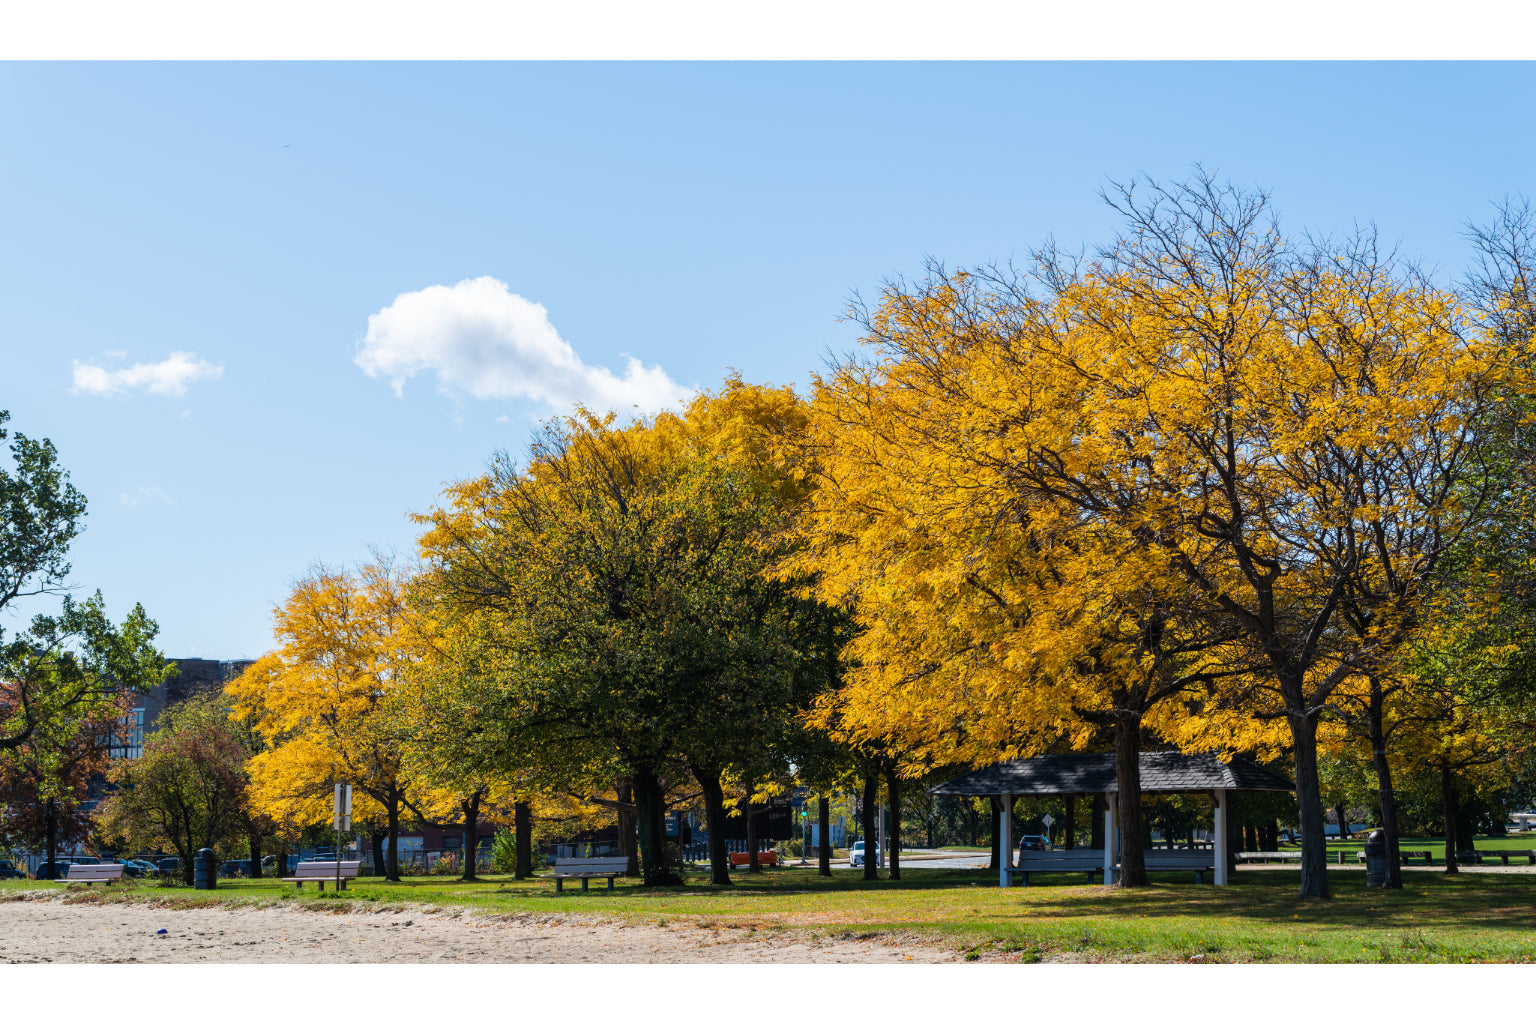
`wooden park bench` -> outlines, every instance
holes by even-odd
[[[1433,858],[1430,851],[1400,851],[1400,858],[1403,865],[1411,865],[1413,858],[1422,857],[1424,864],[1428,866],[1433,864]],[[1357,852],[1357,863],[1365,863],[1367,858],[1363,850],[1362,850]]]
[[[58,880],[67,883],[81,882],[90,885],[98,881],[104,882],[109,885],[114,881],[121,880],[124,876],[124,865],[120,863],[114,864],[68,864],[66,877]]]
[[[730,863],[732,868],[749,865],[751,856],[750,852],[730,852]],[[778,866],[778,860],[777,851],[759,851],[758,859],[760,866]]]
[[[629,860],[627,856],[591,857],[559,858],[554,861],[553,870],[557,893],[562,892],[564,878],[580,878],[582,892],[588,891],[589,879],[597,877],[606,877],[609,890],[614,889],[614,878],[624,875],[628,868]]]
[[[1091,849],[1080,850],[1020,851],[1018,865],[1008,868],[1010,875],[1020,877],[1024,886],[1028,886],[1030,873],[1085,872],[1092,883],[1095,872],[1103,873],[1104,851]]]
[[[1239,852],[1234,855],[1238,863],[1299,863],[1301,856],[1300,852],[1288,851],[1261,851],[1257,852]]]
[[[317,883],[319,890],[324,892],[327,881],[337,882],[338,889],[344,890],[348,879],[358,878],[360,861],[340,861],[340,879],[338,883],[338,864],[334,861],[308,861],[297,863],[293,876],[280,879],[284,882],[294,882],[301,890],[306,880]]]
[[[1215,869],[1213,851],[1160,851],[1147,850],[1144,855],[1146,871],[1150,872],[1157,871],[1192,871],[1196,873],[1197,884],[1204,884],[1205,875],[1208,871],[1214,874]]]
[[[1528,864],[1536,865],[1536,850],[1500,850],[1496,851],[1481,851],[1484,857],[1498,856],[1502,864],[1507,866],[1511,856],[1518,857],[1526,857]]]

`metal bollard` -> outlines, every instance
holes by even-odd
[[[206,848],[198,850],[194,860],[194,888],[200,890],[211,890],[216,888],[216,868],[217,860],[213,850]]]

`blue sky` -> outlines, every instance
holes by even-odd
[[[853,290],[874,295],[884,278],[920,273],[925,254],[957,265],[1022,255],[1049,232],[1070,243],[1106,238],[1116,222],[1095,196],[1109,178],[1183,176],[1196,161],[1236,181],[1270,188],[1289,230],[1342,231],[1365,221],[1451,279],[1468,257],[1460,226],[1509,192],[1536,195],[1528,100],[1536,80],[1530,64],[150,64],[0,64],[0,403],[20,431],[53,439],[91,511],[73,553],[75,584],[103,591],[115,615],[142,601],[171,656],[253,657],[270,646],[270,609],[314,563],[355,563],[375,547],[414,550],[408,512],[429,509],[446,483],[479,472],[495,448],[521,449],[533,424],[579,400],[659,401],[686,388],[713,387],[733,366],[751,380],[798,384],[858,334],[839,318]]]

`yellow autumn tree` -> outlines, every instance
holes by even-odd
[[[333,784],[343,782],[354,786],[354,818],[379,821],[390,842],[383,873],[393,881],[399,878],[398,846],[401,817],[417,789],[404,767],[401,749],[379,709],[387,694],[424,655],[423,635],[405,602],[406,574],[385,560],[350,571],[321,570],[299,582],[282,606],[274,610],[276,647],[228,685],[237,716],[247,719],[271,747],[251,759],[250,776],[255,806],[277,820],[299,826],[330,820]]]
[[[1489,333],[1463,315],[1456,300],[1377,251],[1373,238],[1291,246],[1273,222],[1267,198],[1199,176],[1179,186],[1135,183],[1105,197],[1124,216],[1124,233],[1086,260],[1042,249],[1029,277],[994,267],[894,285],[862,317],[874,355],[819,380],[805,464],[820,482],[801,532],[812,552],[794,568],[819,574],[822,598],[854,601],[869,631],[859,642],[860,675],[886,681],[856,701],[873,717],[917,714],[932,733],[966,737],[989,715],[1011,717],[1020,733],[1072,732],[1087,691],[1110,696],[1144,674],[1199,688],[1147,710],[1159,731],[1207,747],[1213,726],[1235,747],[1265,740],[1276,716],[1287,728],[1295,766],[1303,846],[1301,895],[1327,896],[1316,743],[1318,718],[1347,679],[1387,664],[1418,627],[1437,564],[1457,537],[1480,522],[1479,467],[1497,394],[1517,373]],[[1029,741],[998,736],[992,760],[1031,748]]]

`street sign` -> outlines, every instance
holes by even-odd
[[[333,829],[337,831],[351,830],[352,802],[352,785],[337,783],[335,787],[333,802]]]
[[[1041,820],[1048,829],[1054,822],[1053,816],[1048,813],[1043,815]]]

